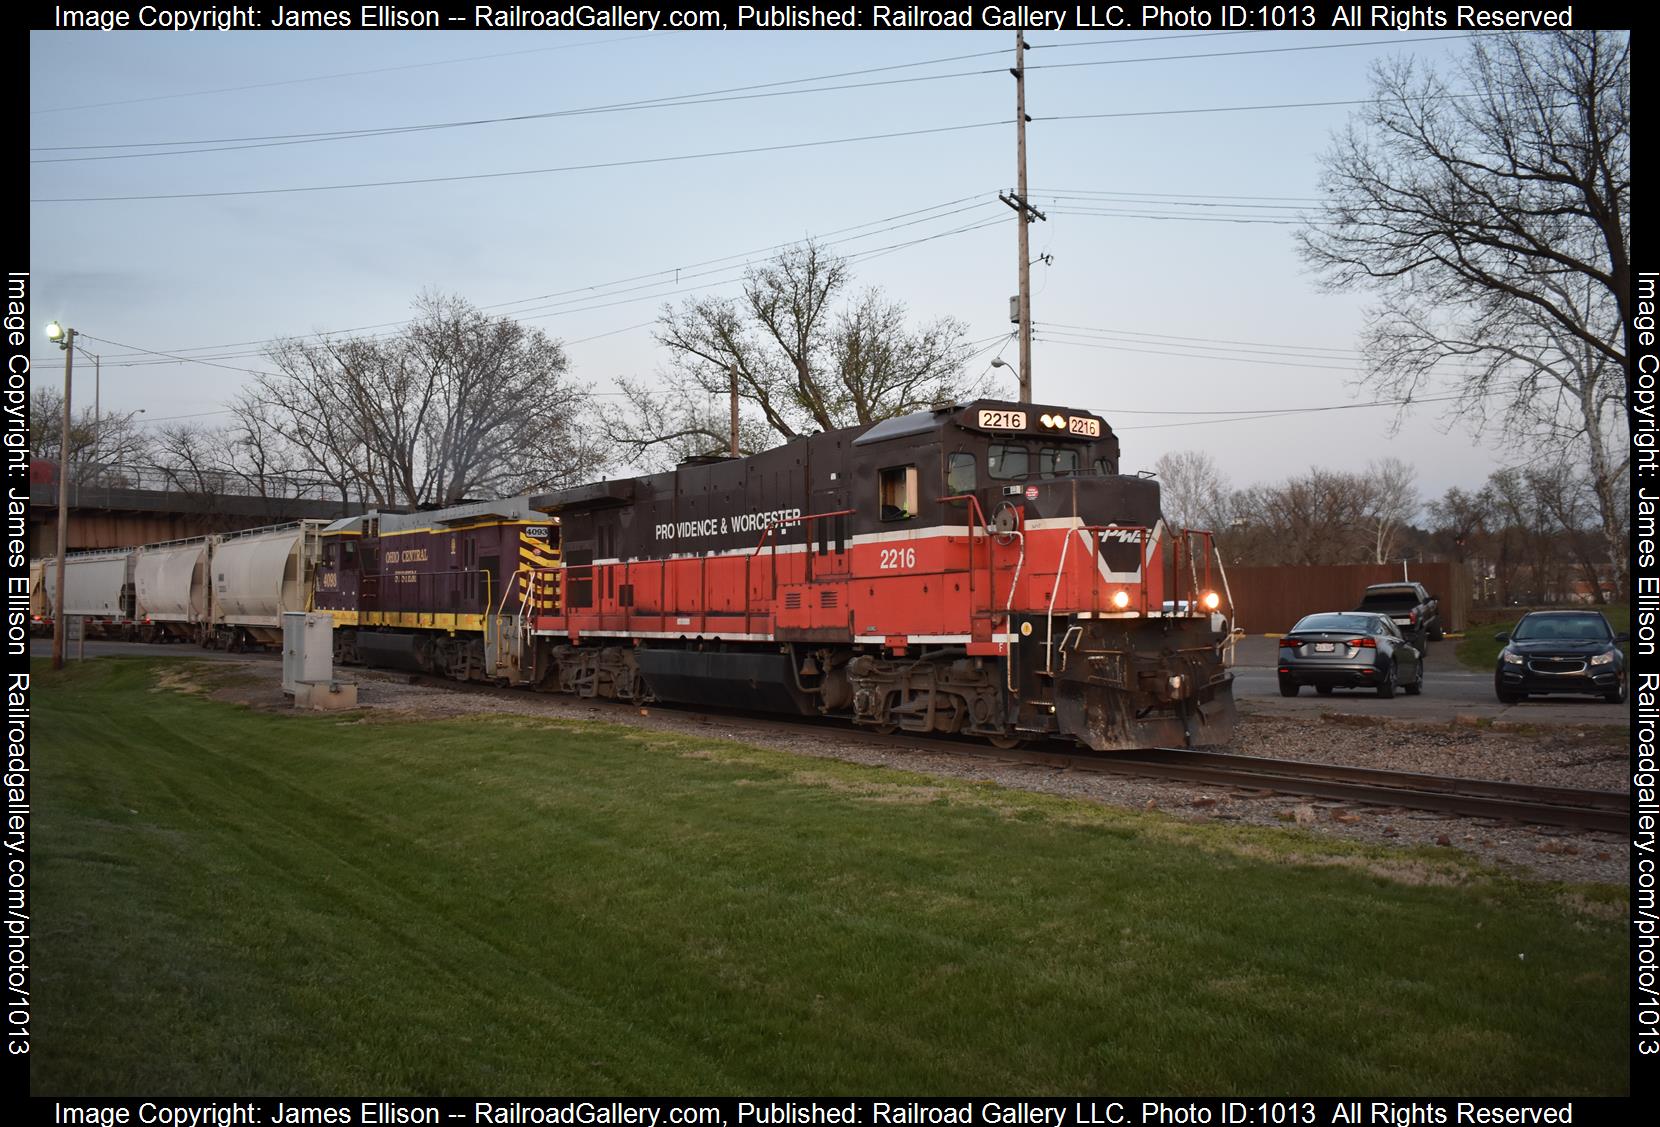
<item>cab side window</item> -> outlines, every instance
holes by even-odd
[[[880,519],[884,521],[907,520],[916,515],[918,471],[915,465],[882,468],[879,473],[879,493]]]
[[[992,478],[1002,480],[1023,479],[1030,473],[1028,451],[1024,446],[1006,443],[994,443],[989,447],[988,460],[988,473]]]
[[[960,452],[951,454],[948,459],[946,481],[948,493],[956,495],[970,492],[977,488],[977,470],[975,456],[971,453]]]

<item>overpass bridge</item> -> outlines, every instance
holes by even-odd
[[[88,480],[69,483],[68,551],[119,548],[311,518],[334,519],[363,512],[374,506],[360,500],[322,497],[315,487],[299,489],[276,483],[257,483],[228,478],[188,488],[169,476],[142,468],[122,468],[120,473],[106,471],[84,475]],[[58,518],[58,486],[56,481],[30,480],[28,534],[30,558],[55,555]]]

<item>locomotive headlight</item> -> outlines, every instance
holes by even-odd
[[[1123,590],[1118,590],[1112,595],[1111,600],[1114,607],[1121,610],[1125,608],[1129,605],[1130,599],[1129,593]]]
[[[1203,594],[1200,601],[1202,606],[1208,611],[1215,611],[1220,606],[1220,597],[1216,592],[1210,591]]]

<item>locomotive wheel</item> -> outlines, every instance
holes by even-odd
[[[1030,742],[1030,738],[1020,734],[1009,734],[1007,735],[989,735],[985,737],[992,746],[1000,750],[1013,750]]]

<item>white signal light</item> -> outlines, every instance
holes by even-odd
[[[1114,607],[1121,610],[1127,607],[1130,601],[1130,596],[1125,590],[1119,590],[1114,593],[1111,600]]]
[[[1208,611],[1215,611],[1220,606],[1220,597],[1215,591],[1205,592],[1200,601],[1203,607]]]

